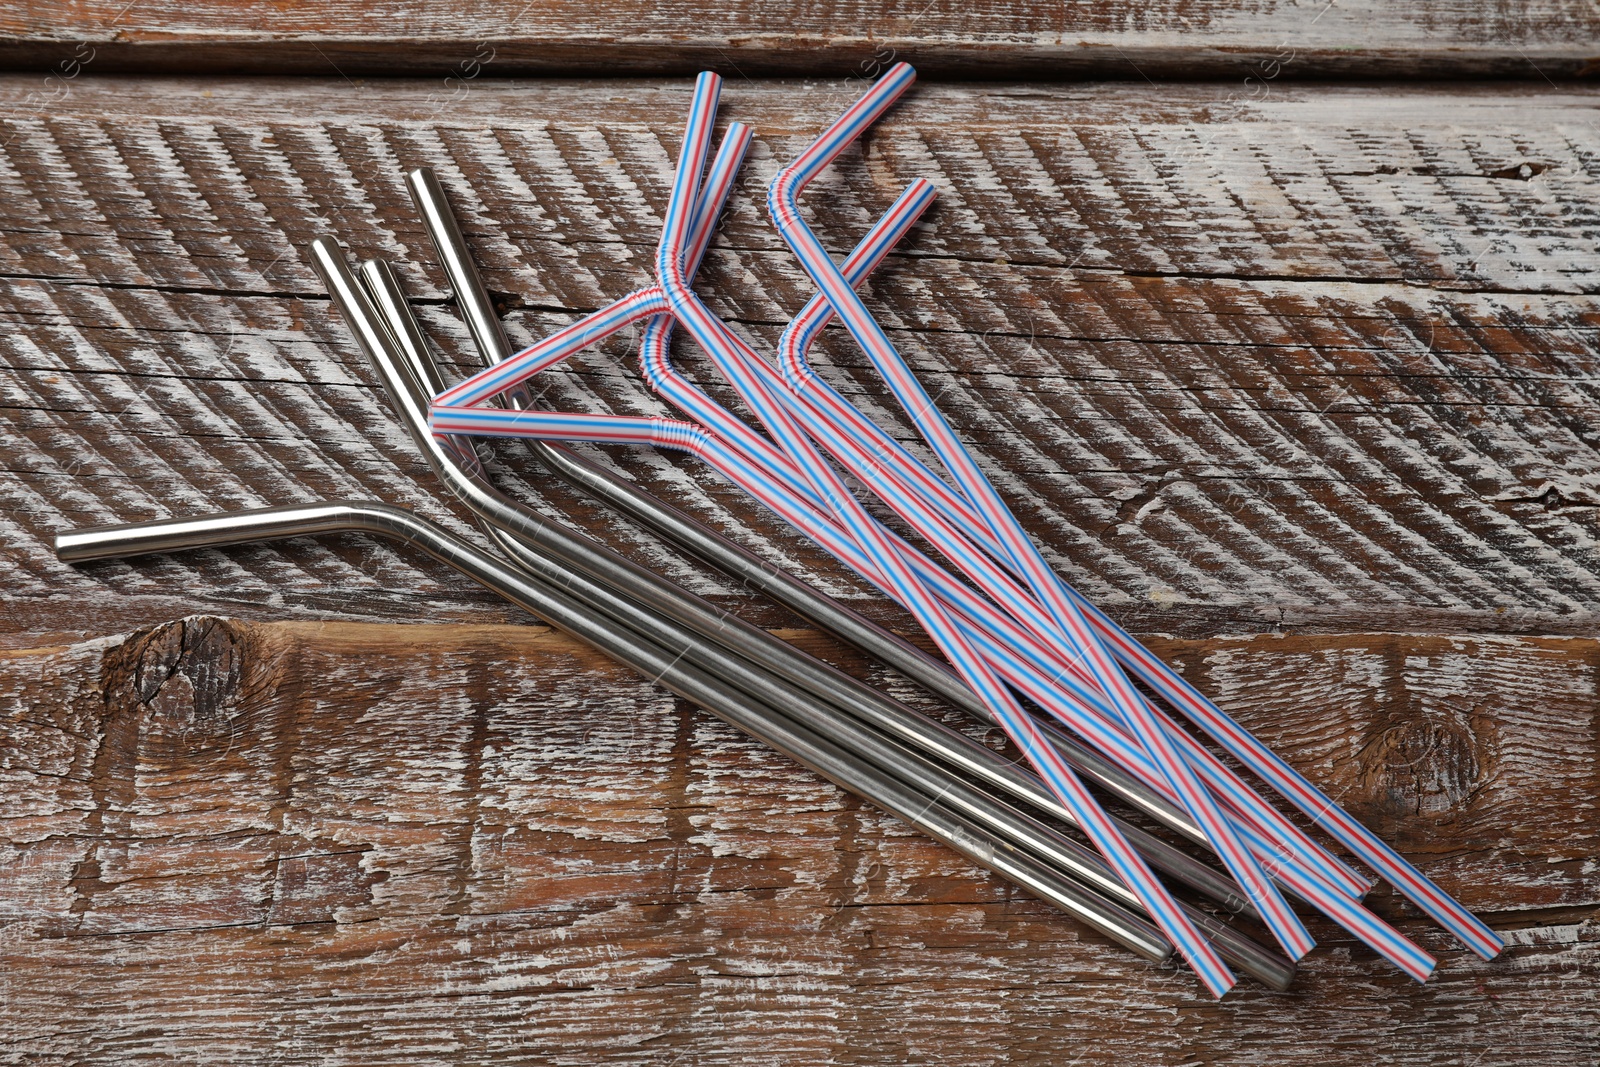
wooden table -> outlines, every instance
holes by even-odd
[[[1045,13],[945,3],[897,10],[751,8],[722,25],[686,7],[468,5],[448,18],[367,3],[294,8],[122,2],[30,5],[1,19],[0,102],[0,441],[0,713],[0,1063],[1208,1063],[1589,1064],[1600,1062],[1600,643],[1600,338],[1600,94],[1579,79],[1599,50],[1592,11],[1549,0],[1490,17],[1474,4],[1105,5]],[[1036,81],[925,82],[807,198],[820,233],[842,250],[913,176],[938,182],[940,206],[868,286],[869,301],[1061,571],[1496,927],[1513,947],[1484,964],[1383,890],[1376,907],[1441,958],[1439,974],[1419,988],[1327,923],[1290,994],[1247,985],[1217,1005],[1177,968],[1150,968],[886,817],[402,548],[348,537],[67,568],[50,556],[50,534],[78,525],[342,496],[392,499],[471,537],[465,512],[434,494],[307,264],[305,243],[333,232],[355,253],[395,259],[448,358],[469,366],[468,345],[400,181],[405,167],[434,165],[455,199],[517,339],[545,332],[645,281],[689,86],[678,74],[708,62],[729,76],[723,115],[753,124],[758,144],[704,274],[707,301],[754,339],[770,342],[810,289],[764,217],[763,184],[893,54],[934,73]],[[911,624],[688,459],[618,449],[608,458],[641,483],[899,629]],[[564,491],[507,447],[500,481],[669,575],[915,702],[919,693]],[[549,377],[549,402],[572,409],[654,412],[620,341]],[[855,350],[832,331],[821,346],[837,382],[909,442],[913,436]]]

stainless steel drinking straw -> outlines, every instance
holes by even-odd
[[[360,346],[390,393],[403,424],[445,488],[491,527],[490,536],[517,563],[546,578],[567,583],[583,582],[597,602],[613,603],[614,611],[629,612],[635,599],[749,661],[735,664],[747,674],[753,664],[775,673],[792,687],[789,696],[804,700],[807,692],[918,748],[933,753],[984,782],[1070,823],[1071,815],[1033,775],[969,737],[925,717],[875,689],[504,496],[481,476],[470,453],[446,445],[427,429],[425,388],[437,375],[428,346],[392,273],[376,262],[364,269],[379,307],[350,273],[336,243],[320,238],[311,245],[312,260]],[[1221,873],[1149,835],[1130,828],[1149,849],[1151,861],[1175,878],[1224,904],[1242,900],[1242,891]]]
[[[518,559],[544,567],[521,581],[501,564],[405,512],[382,505],[333,504],[267,510],[237,517],[161,521],[117,529],[66,534],[57,540],[60,557],[73,560],[344,529],[361,530],[409,540],[563,629],[618,658],[800,760],[841,785],[853,789],[978,862],[1032,890],[1147,957],[1168,951],[1159,932],[1103,895],[1126,893],[1098,856],[966,785],[942,767],[843,717],[822,718],[843,747],[750,694],[753,689],[793,715],[797,695],[802,702],[811,699],[724,650],[709,651],[697,636],[610,593],[605,587],[548,561],[524,543]],[[373,311],[334,247],[324,244],[313,253],[360,328],[357,332],[402,409],[410,408],[409,426],[430,443],[418,402],[421,388],[391,356]],[[1269,985],[1281,989],[1292,979],[1293,965],[1230,928],[1211,919],[1208,932],[1222,950]],[[423,449],[441,470],[461,470],[453,453]],[[472,488],[493,499],[477,477],[463,477],[452,489]],[[1006,838],[1026,840],[1043,861],[1015,849]],[[898,776],[883,770],[884,763],[898,768]],[[464,465],[475,472],[476,456]],[[606,612],[588,605],[598,599]],[[701,669],[708,660],[716,675]]]
[[[1083,882],[987,831],[952,808],[951,799],[961,800],[963,786],[951,776],[939,782],[937,765],[926,764],[940,790],[937,794],[904,781],[694,665],[692,645],[655,642],[582,603],[566,591],[519,572],[407,510],[379,502],[339,501],[283,506],[185,519],[168,519],[66,532],[56,537],[56,553],[66,563],[332,533],[367,533],[411,544],[557,628],[633,669],[793,758],[847,790],[857,793],[985,868],[1031,892],[1147,959],[1162,961],[1171,953],[1170,944],[1153,925]],[[1294,965],[1212,917],[1195,911],[1197,923],[1229,959],[1274,989],[1286,989],[1293,978]],[[1081,873],[1112,892],[1117,879],[1090,853]],[[1059,858],[1074,870],[1080,867],[1070,849]]]
[[[544,466],[573,486],[602,501],[685,552],[777,602],[821,630],[888,665],[941,698],[985,722],[993,723],[992,711],[944,663],[716,531],[560,443],[528,439],[523,443]],[[451,291],[485,367],[514,354],[441,185],[430,168],[420,167],[407,172],[407,186],[434,246]],[[1081,745],[1051,724],[1040,722],[1042,730],[1072,767],[1119,799],[1197,844],[1209,847],[1206,835],[1182,808],[1166,800],[1128,772]],[[531,398],[520,385],[505,397],[513,407],[528,407]],[[1241,892],[1230,906],[1247,913],[1253,910]]]
[[[976,863],[1022,887],[1149,960],[1163,962],[1173,951],[1164,936],[1149,922],[1030,855],[990,835],[942,802],[809,730],[763,703],[687,662],[691,645],[658,644],[588,607],[562,589],[519,572],[407,510],[380,502],[336,501],[71,531],[55,537],[58,558],[75,562],[331,533],[362,532],[411,544],[530,613],[784,753],[846,790],[857,793]],[[1293,969],[1289,971],[1268,984],[1285,989]],[[1213,922],[1220,936],[1232,932],[1224,925]]]
[[[780,641],[781,659],[801,659],[807,671],[844,679],[852,699],[833,704],[838,683],[806,690],[782,678],[765,678],[747,691],[911,784],[933,791],[968,817],[1124,903],[1139,905],[1097,854],[952,775],[939,759],[988,783],[1022,787],[1028,799],[1058,807],[1037,780],[971,738],[922,717],[895,701]],[[388,328],[386,337],[369,337],[374,367],[419,449],[431,459],[447,489],[455,492],[461,479],[482,480],[470,460],[458,449],[454,465],[443,460],[443,449],[426,426],[426,400],[438,385],[438,370],[428,344],[392,271],[381,261],[368,260],[362,267],[362,281],[377,307],[363,308],[341,273],[337,249],[324,245],[314,256],[349,323],[360,324],[375,310]],[[1234,891],[1219,873],[1132,827],[1125,829],[1177,875],[1214,892]],[[1230,930],[1222,938],[1243,960],[1240,965],[1273,985],[1288,977],[1290,962]],[[701,634],[706,640],[690,656],[696,664],[742,687],[760,671],[714,644],[720,634]],[[519,544],[515,536],[484,522],[485,531],[518,563],[536,574],[549,574],[549,563],[536,559],[540,546]],[[585,600],[633,628],[646,633],[631,605],[618,606],[616,591],[582,594]],[[892,740],[856,722],[883,730]],[[673,627],[670,636],[677,640],[682,627]],[[370,333],[370,328],[356,325],[357,333]]]

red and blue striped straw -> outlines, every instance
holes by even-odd
[[[686,249],[681,258],[685,280],[693,279],[709,246],[715,227],[750,142],[750,132],[742,123],[732,123],[728,128],[697,197],[690,221]],[[651,317],[646,323],[639,339],[641,374],[649,381],[651,367],[665,360],[675,319],[669,312]],[[796,472],[790,472],[792,485],[798,487],[804,484]],[[665,247],[665,228],[657,252]]]
[[[606,440],[647,440],[653,443],[673,447],[683,447],[688,441],[692,434],[682,435],[673,432],[677,427],[669,428],[667,423],[663,421],[654,422],[655,432],[647,432],[641,435],[636,426],[629,426],[625,431],[616,429],[616,420],[610,420],[607,425],[603,427],[592,422],[588,426],[595,432],[591,434],[586,433],[582,436],[592,439],[596,437]],[[571,437],[576,435],[576,425],[569,427],[554,434]],[[702,196],[699,208],[699,216],[703,217],[706,204],[711,198]],[[1337,912],[1342,905],[1336,902],[1332,910]],[[1384,945],[1375,942],[1375,946],[1384,952]],[[587,420],[591,418],[587,416],[578,416],[578,420]],[[704,249],[703,240],[697,243],[699,248]],[[703,231],[703,236],[709,236],[709,229]],[[725,195],[725,186],[720,190],[720,195]],[[1363,934],[1370,942],[1376,939]],[[1416,973],[1416,969],[1407,967],[1412,973]],[[1300,887],[1291,884],[1291,888],[1296,888],[1298,892]],[[723,157],[719,152],[719,164]],[[709,217],[714,220],[714,213]],[[714,174],[718,168],[713,167]],[[696,237],[702,236],[698,231]],[[688,427],[682,429],[687,433]],[[724,148],[728,147],[725,141]],[[1391,955],[1390,951],[1384,954]],[[698,226],[694,229],[699,230]]]
[[[891,456],[904,465],[915,465],[950,497],[955,495],[894,440],[814,372],[806,357],[810,344],[835,315],[831,306],[821,294],[813,297],[780,336],[777,360],[799,401],[849,434],[854,467],[866,466],[892,478],[898,474],[899,465],[882,461]],[[1315,865],[1325,877],[1359,898],[1369,887],[1368,883],[1250,790],[1235,774],[1156,709],[1174,739],[1215,789],[1219,779],[1225,782],[1224,797],[1235,801],[1234,809],[1253,821],[1263,832],[1282,839],[1285,848]],[[853,267],[870,274],[937,195],[930,183],[915,181],[852,254],[843,271],[853,286],[859,284]],[[951,501],[938,515],[966,519],[965,498]],[[1078,678],[1093,684],[1077,660],[1062,663]],[[918,493],[932,507],[930,499],[901,479],[902,491]],[[971,539],[976,531],[964,522],[960,530]]]
[[[432,400],[432,410],[473,407],[490,402],[495,396],[521,389],[528,380],[590,346],[642,320],[655,321],[657,330],[667,328],[662,317],[671,310],[659,283],[636,290],[442,392]],[[709,207],[705,198],[696,199],[690,243],[696,266],[709,243],[715,224],[750,139],[749,127],[737,122],[729,125],[708,182],[708,192],[715,203]],[[776,474],[793,491],[821,505],[810,485],[793,465],[774,452]],[[710,188],[720,181],[720,191]]]
[[[910,85],[914,72],[899,64],[772,183],[768,205],[780,231],[858,343],[868,355],[981,518],[996,547],[1073,638],[1095,678],[1140,725],[1140,736],[1162,748],[1162,767],[1184,776],[1184,762],[1169,757],[1170,741],[1117,664],[1127,667],[1349,848],[1391,880],[1406,895],[1481,955],[1493,956],[1503,944],[1493,932],[1346,813],[1098,611],[1054,574],[858,297],[845,281],[798,213],[796,199],[802,188]],[[1242,884],[1251,885],[1239,871],[1232,871]]]
[[[955,435],[942,415],[801,217],[795,199],[800,189],[827,165],[908,88],[915,76],[909,64],[898,64],[772,182],[768,208],[779,231],[885,381],[920,432],[981,514],[1033,591],[1054,618],[1057,631],[1077,650],[1096,682],[1156,762],[1235,880],[1244,888],[1271,931],[1293,960],[1301,957],[1316,943],[1239,837],[1214,795],[1206,789],[1167,731],[1096,636],[1077,604],[1061,595],[1055,576]],[[879,478],[871,488],[899,513],[896,499],[905,495]],[[1008,605],[1020,602],[986,581],[983,588]],[[947,556],[948,539],[936,540]]]
[[[618,440],[620,439],[611,433],[609,429],[602,433],[605,440]],[[657,443],[661,443],[663,438],[658,434],[651,435],[650,439]],[[595,429],[600,430],[600,427],[595,427]],[[645,346],[649,348],[655,346]],[[703,202],[701,206],[705,206]]]
[[[868,553],[898,595],[945,652],[970,686],[979,694],[1060,799],[1071,808],[1085,830],[1218,997],[1233,985],[1234,978],[1213,948],[1199,935],[1140,857],[1123,838],[1069,766],[1060,757],[993,672],[951,626],[942,609],[910,571],[886,535],[761,387],[760,381],[747,378],[742,356],[724,325],[707,310],[684,278],[682,254],[694,194],[693,181],[702,165],[721,81],[713,74],[702,74],[698,81],[656,265],[658,277],[675,315],[722,371],[754,403],[791,458],[799,463],[834,515]]]

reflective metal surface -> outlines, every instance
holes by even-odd
[[[661,606],[682,615],[687,595],[654,575],[519,507],[482,481],[474,453],[433,439],[423,420],[432,358],[392,275],[380,264],[369,265],[365,276],[389,314],[388,330],[330,242],[318,242],[313,257],[422,450],[448,487],[480,514],[516,535],[490,527],[497,542],[531,573],[520,585],[508,581],[504,566],[433,528],[401,510],[379,504],[347,503],[268,509],[250,516],[255,525],[242,528],[233,517],[140,524],[134,527],[63,535],[57,546],[64,560],[168,550],[252,539],[356,529],[411,541],[509,598],[652,676],[662,664],[679,664],[701,694],[695,701],[722,700],[710,710],[776,744],[786,727],[802,746],[791,755],[903,817],[926,807],[908,821],[1076,914],[1084,910],[1082,879],[1114,899],[1133,900],[1097,855],[965,783],[945,768],[818,701],[818,691],[860,719],[882,726],[990,782],[1009,782],[1010,792],[1043,791],[1035,780],[964,735],[947,730],[762,632],[690,597],[692,628],[722,639],[744,627],[746,644],[778,669],[776,674],[658,615]],[[1202,922],[1224,953],[1272,987],[1284,988],[1293,976],[1292,964],[1220,923]],[[1109,900],[1099,899],[1081,917],[1147,955],[1154,930],[1141,920],[1129,927]],[[1170,866],[1196,868],[1203,883],[1215,873],[1153,838],[1151,850],[1171,852]],[[617,588],[633,594],[642,577],[658,611],[645,610]],[[751,726],[751,707],[767,715]],[[669,658],[639,657],[653,648]],[[1225,882],[1211,891],[1232,892]]]
[[[618,568],[596,568],[592,560],[613,555],[600,546],[586,543],[587,553],[566,553],[563,561],[604,583],[661,611],[716,643],[730,646],[751,661],[775,672],[798,689],[787,692],[790,699],[808,703],[807,693],[958,768],[991,786],[1071,824],[1074,817],[1034,775],[960,732],[944,726],[733,615],[719,609],[617,556]],[[414,441],[426,452],[447,489],[471,505],[481,495],[499,499],[494,511],[475,510],[487,523],[485,531],[515,562],[536,574],[570,576],[570,571],[553,568],[540,552],[560,549],[576,536],[504,497],[467,464],[470,457],[459,444],[452,451],[427,432],[425,384],[438,378],[430,349],[388,265],[368,260],[361,273],[386,328],[387,338],[369,337],[375,367]],[[1118,823],[1153,864],[1180,881],[1237,910],[1247,910],[1242,891],[1222,873],[1125,823]],[[321,270],[332,275],[338,268],[324,259],[338,251],[324,248],[314,252]],[[548,535],[530,544],[520,541],[533,523]],[[594,590],[592,604],[609,603],[609,591]],[[363,322],[363,308],[351,306],[348,321]],[[333,278],[329,291],[342,292],[345,282]],[[420,374],[403,375],[402,368],[421,367]],[[336,294],[335,300],[343,309],[350,298]],[[628,608],[614,604],[610,610],[626,613]],[[519,522],[506,522],[514,512]]]
[[[482,495],[500,500],[494,512],[478,511],[486,532],[518,566],[537,576],[558,581],[592,607],[654,639],[682,642],[681,622],[707,640],[690,640],[688,660],[790,715],[852,752],[867,756],[905,783],[933,793],[985,828],[1017,843],[1067,873],[1093,881],[1114,897],[1137,908],[1137,900],[1115,878],[1099,856],[967,784],[936,762],[918,759],[909,750],[858,724],[867,723],[983,781],[1070,817],[1037,779],[967,736],[928,719],[874,689],[616,556],[623,568],[596,573],[585,566],[588,554],[568,558],[587,573],[577,573],[544,556],[551,547],[576,536],[504,497],[481,477],[464,446],[443,444],[427,431],[425,382],[437,381],[430,348],[392,271],[383,262],[369,261],[360,268],[366,292],[356,292],[337,248],[326,243],[312,252],[335,300],[361,341],[405,425],[448,489],[471,504]],[[1243,896],[1224,875],[1136,828],[1121,824],[1134,846],[1147,850],[1154,865],[1220,899]],[[1293,977],[1290,962],[1229,928],[1212,923],[1220,945],[1244,969],[1277,988]],[[537,541],[522,539],[530,523],[551,535]],[[629,597],[639,597],[669,618],[642,611]],[[732,637],[747,659],[720,646]],[[367,324],[375,315],[385,324],[382,336]],[[512,513],[520,520],[503,528],[496,520]],[[610,557],[610,550],[588,543],[589,553]]]
[[[525,444],[551,471],[696,558],[779,603],[813,625],[891,667],[953,705],[986,722],[994,721],[991,711],[947,665],[742,546],[562,444],[530,440]],[[456,302],[486,367],[514,353],[440,184],[431,169],[423,167],[407,172],[407,187],[430,236]],[[1182,808],[1169,802],[1139,780],[1046,722],[1040,726],[1073,768],[1126,803],[1196,843],[1209,848],[1206,835]],[[521,386],[507,398],[514,408],[528,403]],[[1251,911],[1242,891],[1231,898],[1233,908]],[[1051,798],[1047,809],[1060,817],[1061,806]]]
[[[363,532],[411,544],[577,639],[584,642],[795,759],[847,790],[854,791],[973,861],[1034,893],[1149,960],[1163,961],[1172,950],[1162,934],[1141,917],[984,830],[938,797],[916,788],[688,662],[689,645],[654,642],[583,604],[568,592],[518,572],[407,510],[378,502],[336,501],[287,506],[187,519],[173,519],[61,533],[55,540],[58,557],[73,562],[338,532]]]

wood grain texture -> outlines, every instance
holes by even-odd
[[[931,75],[1017,78],[1206,76],[1240,80],[1253,75],[1404,77],[1502,75],[1561,78],[1589,74],[1600,51],[1600,15],[1583,0],[1533,0],[1492,6],[1468,0],[1158,0],[1122,3],[914,0],[885,3],[839,0],[820,3],[705,5],[614,0],[584,4],[483,0],[443,5],[347,0],[310,5],[254,0],[55,0],[15,6],[0,14],[0,62],[37,68],[87,61],[101,70],[344,74],[451,73],[472,77],[486,61],[493,73],[682,74],[709,67],[730,75],[835,75],[879,69],[889,58],[906,58]]]
[[[347,537],[68,569],[49,556],[48,537],[65,526],[336,496],[382,496],[469,534],[464,514],[435,497],[302,256],[311,237],[334,231],[355,253],[398,259],[428,325],[464,367],[467,348],[399,179],[409,165],[439,169],[519,339],[549,330],[645,281],[688,89],[684,82],[382,82],[115,78],[91,73],[53,85],[24,74],[0,86],[0,718],[0,1063],[192,1062],[1197,1063],[1596,1064],[1598,609],[1596,92],[1544,86],[1438,90],[1016,85],[921,87],[808,198],[819,231],[842,250],[912,177],[938,181],[943,201],[868,289],[868,299],[1062,570],[1136,629],[1189,635],[1153,646],[1512,939],[1504,961],[1478,963],[1387,895],[1377,906],[1443,958],[1436,980],[1415,988],[1331,927],[1293,994],[1247,990],[1215,1006],[1182,973],[1146,967],[874,811],[399,548]],[[759,141],[704,278],[707,300],[755,339],[768,341],[810,292],[759,208],[764,180],[860,88],[845,80],[729,84],[725,113],[755,125]],[[685,460],[623,449],[607,455],[630,476],[897,626],[904,624],[834,566]],[[536,507],[577,516],[607,541],[770,626],[787,620],[557,488],[513,448],[497,474]],[[547,401],[573,409],[656,412],[622,341],[547,378]],[[824,342],[830,377],[909,441],[911,433],[848,344]],[[900,692],[904,687],[805,633],[788,635]]]
[[[927,87],[920,89],[808,198],[819,231],[841,249],[915,176],[931,177],[945,191],[932,216],[868,287],[870,303],[1025,521],[1072,580],[1138,630],[1196,634],[1261,630],[1593,632],[1600,595],[1596,458],[1597,95],[1590,91],[1285,90],[1253,104],[1212,87]],[[7,455],[0,486],[7,631],[107,632],[197,610],[251,617],[509,619],[504,609],[453,575],[396,548],[357,541],[302,543],[76,568],[54,562],[47,538],[67,526],[338,496],[375,496],[410,505],[466,534],[465,516],[436,498],[302,256],[306,241],[332,231],[355,253],[396,259],[445,351],[472,362],[400,180],[406,166],[434,165],[455,198],[516,338],[530,339],[645,282],[687,88],[682,82],[484,83],[444,106],[428,85],[85,78],[49,113],[6,120],[0,162],[0,409]],[[763,181],[860,87],[846,82],[730,86],[726,111],[760,131],[747,174],[711,255],[703,289],[712,306],[764,344],[811,291],[760,208]],[[632,477],[839,594],[878,604],[829,561],[684,458],[632,450],[612,456]],[[625,339],[542,379],[551,405],[628,412],[664,410],[638,382]],[[508,487],[542,486],[538,507],[575,511],[613,543],[730,604],[749,600],[554,487],[514,449],[503,450]],[[836,329],[822,347],[833,380],[908,442],[911,427]],[[29,77],[0,80],[0,99],[25,99]]]
[[[1588,639],[1255,636],[1154,646],[1443,883],[1508,932],[1512,947],[1499,963],[1481,963],[1386,896],[1376,906],[1442,956],[1439,974],[1419,988],[1326,924],[1293,992],[1278,996],[1248,985],[1217,1005],[1185,973],[1149,967],[763,748],[540,626],[253,623],[194,617],[136,632],[0,655],[5,760],[0,761],[0,1063],[104,1063],[169,1058],[189,1063],[673,1063],[1280,1063],[1289,1039],[1307,1063],[1592,1065],[1600,1019],[1600,872],[1595,760],[1600,644]]]

